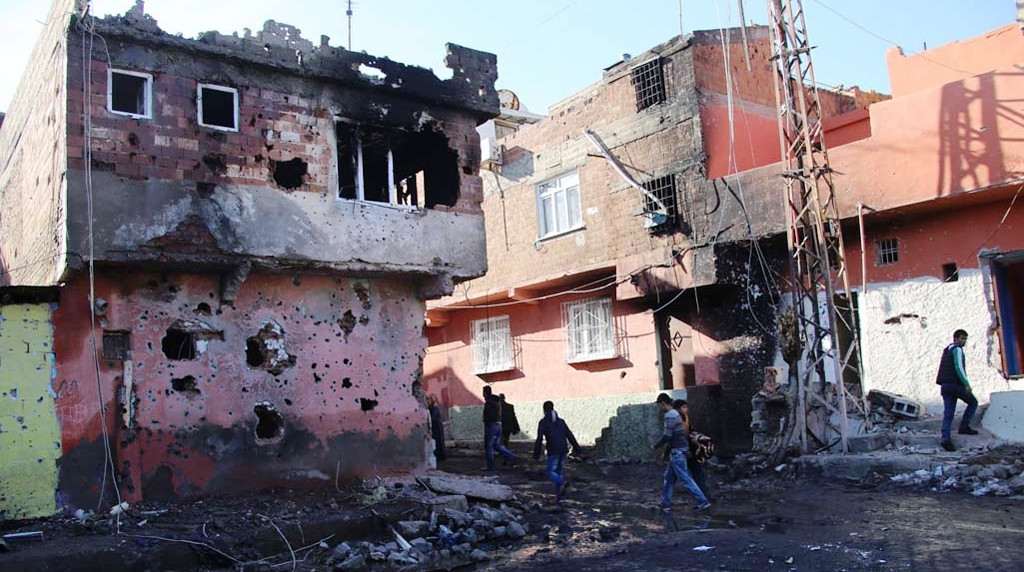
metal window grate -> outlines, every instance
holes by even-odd
[[[102,341],[102,350],[103,358],[107,360],[127,360],[130,349],[130,341],[129,332],[123,331],[104,331]]]
[[[642,184],[644,188],[657,198],[665,208],[663,212],[659,205],[650,197],[644,194],[645,204],[645,226],[652,232],[674,229],[678,221],[678,211],[676,197],[676,183],[674,175],[667,175],[653,179]]]
[[[899,259],[898,246],[898,238],[884,238],[875,241],[876,259],[877,265],[889,265],[897,263]]]
[[[638,112],[666,100],[666,96],[661,59],[656,58],[632,69],[632,82],[635,89],[637,109]]]
[[[562,322],[567,337],[566,354],[566,362],[572,363],[613,358],[617,356],[612,309],[612,301],[610,297],[592,298],[562,303]]]
[[[514,366],[509,316],[504,315],[486,319],[476,320],[471,323],[472,347],[474,362],[474,373],[483,374],[511,370]]]

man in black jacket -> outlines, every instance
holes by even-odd
[[[514,465],[517,457],[501,443],[502,430],[501,417],[501,405],[498,396],[493,394],[489,386],[485,386],[484,391],[485,400],[483,408],[483,420],[485,428],[485,453],[488,471],[495,471],[495,450]]]
[[[977,431],[969,426],[977,408],[978,402],[972,391],[970,384],[967,378],[964,352],[963,347],[967,344],[968,335],[965,330],[959,329],[953,333],[953,343],[949,344],[943,351],[937,375],[936,381],[941,387],[941,393],[944,404],[944,412],[942,424],[942,437],[941,446],[948,451],[955,451],[955,446],[951,439],[952,424],[958,399],[964,401],[967,405],[961,420],[958,433],[966,435],[976,435]]]
[[[571,443],[575,453],[579,453],[580,447],[571,431],[564,420],[558,417],[552,401],[546,401],[543,405],[544,416],[538,425],[537,436],[533,456],[535,460],[539,460],[542,447],[542,440],[547,439],[547,461],[546,468],[548,477],[555,486],[555,502],[559,504],[570,483],[564,474],[564,468],[569,452],[568,444]]]

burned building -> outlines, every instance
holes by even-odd
[[[192,40],[165,33],[138,5],[124,16],[96,19],[74,0],[57,0],[0,131],[0,281],[5,288],[37,287],[55,299],[21,297],[4,303],[4,346],[27,348],[41,374],[29,378],[0,370],[3,394],[18,406],[19,432],[4,415],[2,480],[13,483],[0,503],[0,515],[11,518],[50,513],[57,507],[93,504],[116,485],[125,500],[173,498],[202,492],[237,491],[284,483],[316,482],[420,467],[428,463],[429,440],[420,390],[425,300],[450,293],[455,283],[482,275],[486,266],[477,126],[498,112],[496,56],[449,44],[446,63],[454,75],[442,81],[432,71],[330,46],[327,36],[314,45],[292,26],[268,21],[260,32],[232,36],[209,31]],[[16,340],[9,324],[18,313],[29,313],[36,327]]]

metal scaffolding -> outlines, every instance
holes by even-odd
[[[783,158],[793,303],[800,354],[796,363],[795,418],[779,445],[786,448],[798,439],[801,451],[809,452],[809,434],[823,448],[831,445],[828,435],[831,430],[838,432],[843,451],[848,451],[850,409],[867,414],[860,390],[860,370],[855,308],[850,290],[833,178],[823,137],[821,109],[811,61],[811,52],[801,0],[767,0],[774,54],[776,98],[779,115],[780,142]],[[837,292],[845,296],[848,312],[841,312],[837,306]],[[842,327],[852,334],[841,349],[838,331]],[[818,423],[808,423],[815,411],[823,414]]]

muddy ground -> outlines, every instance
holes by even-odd
[[[739,570],[1024,570],[1024,514],[1021,497],[977,497],[961,492],[938,492],[894,487],[884,477],[861,483],[766,476],[731,482],[722,474],[711,474],[714,506],[706,515],[695,514],[683,490],[677,488],[675,509],[667,514],[657,509],[662,466],[570,463],[569,471],[574,483],[563,506],[554,506],[541,463],[529,461],[514,468],[499,469],[500,481],[515,488],[529,533],[521,542],[488,546],[489,562],[460,566],[465,570]],[[120,536],[105,520],[85,526],[69,516],[21,523],[0,523],[2,530],[44,530],[46,543],[12,542],[13,553],[0,554],[0,570],[57,570],[68,572],[75,569],[200,570],[261,569],[325,570],[330,548],[343,540],[383,540],[388,534],[383,521],[415,518],[424,507],[401,497],[401,489],[382,502],[367,505],[364,488],[331,486],[317,491],[274,491],[243,497],[210,498],[177,505],[140,505],[122,520]],[[447,472],[481,476],[483,461],[477,453],[462,453],[441,464]],[[223,551],[220,555],[195,543],[210,544]],[[278,529],[289,538],[296,564]],[[146,516],[142,511],[166,511]]]

